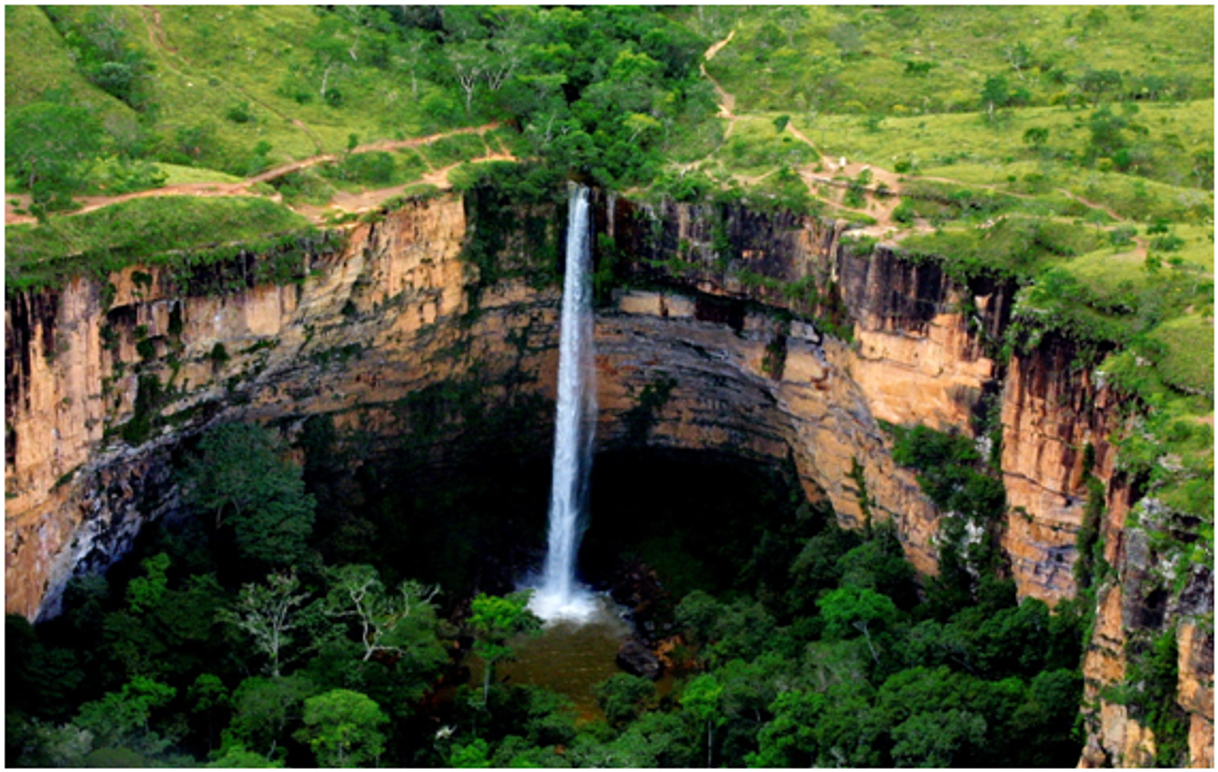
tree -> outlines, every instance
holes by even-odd
[[[308,742],[320,766],[329,767],[356,767],[368,761],[375,761],[384,750],[385,737],[379,728],[389,720],[376,702],[362,693],[345,689],[335,689],[305,700],[303,719],[305,726],[297,735]]]
[[[127,588],[127,596],[128,606],[133,613],[139,614],[150,610],[159,605],[167,587],[167,579],[166,572],[170,565],[170,557],[163,552],[140,562],[146,574],[132,579]]]
[[[610,724],[620,726],[634,720],[638,715],[656,696],[656,687],[649,679],[619,672],[592,688],[598,703]]]
[[[429,37],[420,30],[410,29],[402,32],[402,39],[393,49],[394,55],[400,60],[402,68],[409,72],[410,76],[412,97],[418,98],[418,83],[420,72],[429,62],[427,51],[429,44]]]
[[[100,699],[82,705],[75,722],[77,726],[90,732],[93,736],[94,748],[126,747],[146,755],[154,755],[164,750],[172,742],[152,731],[150,721],[152,711],[170,702],[178,691],[174,687],[137,675],[118,692],[110,692]]]
[[[815,730],[820,716],[826,707],[826,698],[823,693],[808,689],[793,689],[779,693],[770,707],[775,719],[766,723],[759,733],[758,750],[747,758],[749,767],[808,767],[814,765],[816,757],[816,743]]]
[[[298,626],[298,611],[309,596],[308,592],[296,592],[300,585],[295,572],[275,572],[267,576],[266,584],[247,584],[243,586],[233,609],[224,609],[219,613],[222,620],[252,636],[255,648],[267,656],[271,677],[280,677],[281,658],[283,650],[293,644],[293,637],[289,633]]]
[[[713,735],[713,727],[722,725],[726,720],[720,706],[720,700],[725,688],[712,673],[704,673],[689,682],[681,694],[681,706],[697,720],[705,724],[707,740],[706,746],[707,758],[706,767],[712,767]]]
[[[873,707],[874,691],[861,674],[830,685],[824,693],[823,710],[815,720],[811,730],[816,743],[811,747],[815,755],[814,766],[875,767],[888,765],[884,748],[888,742],[888,727],[881,714]]]
[[[474,650],[484,662],[483,707],[487,704],[495,664],[514,658],[515,652],[507,643],[510,638],[523,634],[531,634],[540,631],[541,621],[527,606],[532,591],[523,591],[500,597],[480,594],[474,598],[471,604],[472,614],[468,622],[476,638]]]
[[[220,751],[206,766],[210,768],[226,769],[243,768],[284,768],[285,762],[281,759],[270,760],[238,743],[231,743]]]
[[[807,8],[797,5],[779,5],[774,10],[773,17],[776,24],[787,34],[787,47],[794,47],[794,36],[807,21]]]
[[[1007,60],[1020,79],[1024,80],[1023,70],[1031,65],[1031,52],[1027,46],[1022,42],[1018,42],[1013,46],[1007,46],[1003,52]]]
[[[895,527],[890,520],[876,526],[873,538],[850,550],[837,561],[842,584],[871,589],[888,597],[901,609],[911,609],[918,604],[914,572],[906,559]]]
[[[532,21],[533,10],[522,7],[501,6],[494,9],[493,16],[493,34],[488,40],[483,69],[483,76],[489,90],[493,92],[499,91],[513,75],[522,61],[525,36]]]
[[[356,61],[355,49],[358,43],[358,35],[353,42],[348,42],[347,32],[349,27],[340,16],[326,14],[322,19],[317,29],[317,33],[306,41],[306,46],[314,52],[313,62],[315,69],[320,72],[319,93],[322,99],[331,102],[335,93],[330,84],[331,76],[341,73],[347,66],[347,60]]]
[[[938,767],[968,766],[969,756],[975,749],[985,747],[987,723],[983,716],[967,710],[953,709],[921,712],[916,713],[903,723],[893,728],[892,737],[895,742],[892,752],[895,763],[900,766]]]
[[[1122,81],[1120,72],[1113,70],[1096,70],[1088,68],[1077,81],[1079,89],[1092,95],[1092,104],[1093,108],[1098,106],[1105,93],[1119,89]]]
[[[826,635],[832,637],[844,637],[848,627],[863,633],[874,661],[879,665],[879,657],[871,636],[872,631],[896,621],[898,614],[897,608],[890,598],[872,590],[855,586],[844,586],[830,593],[817,602],[826,623]]]
[[[573,766],[587,767],[646,768],[685,768],[699,766],[699,732],[691,736],[687,723],[675,712],[654,711],[646,713],[628,725],[618,737],[607,742],[597,742],[589,732],[581,733],[569,747],[568,756]],[[544,766],[535,760],[523,755],[515,757],[529,766]]]
[[[93,736],[91,732],[72,723],[57,725],[37,720],[23,721],[21,714],[9,713],[6,723],[6,758],[11,766],[34,767],[80,768],[85,766],[84,760],[93,747]]]
[[[490,750],[486,741],[480,738],[475,738],[466,744],[453,744],[449,754],[449,766],[453,768],[490,768],[492,763],[488,756]]]
[[[182,476],[185,500],[194,506],[213,511],[217,529],[226,523],[232,525],[238,548],[242,555],[272,565],[293,565],[306,550],[306,541],[313,527],[315,500],[305,492],[300,466],[281,460],[279,444],[268,431],[254,424],[232,423],[213,428],[204,435],[195,454],[188,459]]]
[[[1125,131],[1138,131],[1131,119],[1132,112],[1124,111],[1119,114],[1114,113],[1106,104],[1092,113],[1088,120],[1091,153],[1095,156],[1119,159],[1123,153],[1127,160],[1129,141]],[[1122,164],[1118,159],[1118,165],[1123,167],[1128,164]]]
[[[359,629],[359,638],[363,649],[362,660],[367,661],[380,652],[405,654],[421,659],[434,660],[444,655],[435,651],[437,620],[431,601],[440,592],[437,586],[427,587],[415,581],[403,581],[394,594],[387,593],[374,567],[358,563],[333,569],[330,574],[332,588],[327,599],[329,613],[335,616],[353,618]]]
[[[988,120],[993,121],[996,107],[1006,106],[1011,100],[1011,95],[1006,77],[1000,75],[995,75],[987,78],[981,92],[981,100],[987,111]]]
[[[1030,127],[1024,132],[1023,139],[1024,143],[1029,144],[1038,149],[1043,147],[1046,143],[1049,137],[1049,130],[1044,127]]]
[[[35,102],[10,110],[6,121],[5,144],[6,169],[33,196],[32,212],[42,220],[49,210],[70,208],[72,194],[81,188],[85,179],[88,165],[100,151],[103,129],[93,114],[81,107],[49,102]]]
[[[301,702],[316,692],[316,687],[309,680],[299,676],[287,676],[276,679],[257,676],[245,679],[233,693],[234,716],[224,734],[224,748],[235,742],[252,749],[266,749],[262,757],[268,761],[276,758],[287,727],[298,718]]]
[[[829,40],[835,44],[839,50],[840,57],[843,61],[862,50],[864,43],[861,32],[855,25],[848,23],[843,23],[835,26],[828,33]]]
[[[700,646],[707,646],[718,637],[718,622],[723,613],[723,606],[711,595],[701,590],[694,590],[683,598],[675,611],[675,621],[689,641]]]
[[[206,717],[208,746],[212,749],[214,716],[218,710],[230,708],[231,703],[230,694],[219,677],[210,673],[201,673],[190,687],[188,693],[188,698],[192,704],[191,712],[195,714],[203,713]]]
[[[484,74],[486,52],[481,43],[474,41],[469,41],[463,43],[446,46],[445,51],[455,79],[465,95],[465,106],[467,115],[472,114],[472,102],[475,91]]]

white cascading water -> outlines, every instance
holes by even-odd
[[[592,295],[589,191],[585,186],[572,185],[570,195],[565,274],[560,324],[560,357],[558,373],[558,396],[549,519],[548,549],[543,571],[529,607],[544,620],[586,620],[596,613],[597,605],[591,592],[576,581],[575,569],[580,540],[586,525],[586,512],[596,415],[595,380],[592,352]]]

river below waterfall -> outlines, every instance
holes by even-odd
[[[594,597],[595,609],[591,617],[583,621],[557,620],[546,624],[541,633],[535,636],[521,636],[509,642],[517,654],[517,659],[497,666],[496,681],[540,686],[568,697],[573,701],[579,722],[602,719],[603,715],[592,692],[595,685],[622,671],[616,664],[616,655],[621,643],[631,634],[630,625],[618,616],[619,609],[608,596],[598,595]],[[482,663],[475,656],[471,660],[471,683],[480,683]]]

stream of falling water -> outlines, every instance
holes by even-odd
[[[589,189],[573,184],[570,192],[565,274],[560,324],[560,357],[558,373],[558,393],[547,553],[541,577],[530,605],[535,613],[549,623],[558,620],[587,621],[597,608],[592,593],[576,580],[576,562],[581,537],[586,526],[588,490],[596,416],[595,381],[592,352],[592,303],[590,217]]]

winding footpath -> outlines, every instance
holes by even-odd
[[[861,234],[885,238],[897,232],[924,232],[934,230],[927,222],[917,222],[913,224],[898,223],[891,217],[899,203],[904,181],[911,178],[888,169],[843,158],[828,156],[791,121],[782,129],[815,151],[820,161],[803,165],[797,170],[812,194],[833,208],[866,215],[876,220],[875,224],[859,230]],[[730,136],[739,116],[735,111],[736,98],[707,72],[706,63],[732,41],[736,32],[733,28],[726,37],[712,44],[705,52],[699,66],[701,74],[713,85],[719,110],[716,116],[728,121],[723,140]],[[861,210],[824,196],[822,192],[825,187],[848,189],[852,183],[845,178],[857,179],[864,172],[870,172],[871,182],[862,189],[868,194],[866,207]],[[1092,209],[1103,212],[1115,222],[1126,222],[1124,218],[1108,206],[1087,200],[1063,188],[1057,188],[1058,192]],[[1016,197],[1030,199],[1035,197],[1006,190],[991,184],[972,184],[968,187],[987,189]],[[961,181],[942,177],[918,176],[914,179],[965,185]],[[742,182],[754,185],[769,174],[758,177],[736,177]],[[1141,239],[1135,239],[1139,253],[1145,253],[1145,245]],[[679,165],[684,170],[694,168],[700,161]]]
[[[342,154],[324,153],[275,167],[235,183],[192,183],[167,186],[113,196],[87,196],[74,199],[83,206],[66,215],[74,216],[133,199],[172,196],[210,196],[215,197],[264,196],[252,188],[259,183],[267,183],[292,173],[341,158]],[[422,183],[431,184],[443,189],[449,187],[446,174],[461,163],[428,172],[422,179],[391,188],[354,194],[337,192],[327,207],[303,206],[293,208],[318,223],[326,213],[336,208],[346,208],[345,204],[358,201],[361,209],[368,209],[401,193],[409,185]],[[379,141],[359,146],[350,151],[354,154],[422,147],[448,137],[467,134],[482,135],[499,127],[497,121],[476,127],[469,127],[406,140]],[[18,213],[16,209],[29,207],[30,198],[27,194],[5,196],[5,225],[35,223],[35,217]],[[466,161],[514,161],[515,157],[506,152],[492,152]],[[282,198],[276,194],[268,197],[281,203]]]
[[[282,204],[282,197],[277,193],[268,196],[253,189],[260,183],[268,183],[289,174],[321,164],[337,161],[347,154],[325,153],[320,140],[303,122],[264,103],[240,87],[226,84],[225,88],[290,122],[308,136],[317,150],[316,155],[274,167],[237,182],[208,182],[179,184],[111,196],[78,196],[73,199],[82,206],[64,215],[73,216],[134,199],[173,196],[229,197],[238,196],[264,196]],[[420,183],[433,185],[442,189],[448,188],[447,174],[460,163],[437,169],[430,169],[421,179],[394,187],[357,193],[336,192],[326,206],[304,205],[291,208],[320,224],[340,211],[367,211],[403,192],[406,187]],[[150,44],[163,53],[165,67],[180,75],[189,76],[186,70],[197,71],[169,41],[161,21],[160,11],[150,6],[141,6],[140,11],[147,25]],[[449,137],[468,134],[484,135],[500,126],[497,121],[482,126],[470,127],[403,140],[382,140],[358,146],[350,150],[352,154],[422,147]],[[36,218],[24,213],[32,201],[28,194],[5,195],[5,225],[37,223]],[[499,142],[498,152],[488,146],[490,152],[467,162],[516,160]],[[182,67],[174,65],[174,58]]]
[[[865,214],[878,222],[862,232],[877,236],[910,230],[910,226],[893,221],[892,212],[899,204],[904,176],[880,167],[827,156],[791,121],[782,129],[815,151],[820,161],[804,165],[798,171],[812,193],[835,208]],[[76,197],[82,206],[67,216],[94,211],[103,207],[139,198],[174,196],[264,196],[253,187],[320,164],[335,162],[346,155],[322,152],[321,141],[304,123],[265,104],[238,86],[225,86],[302,129],[319,151],[313,156],[283,164],[234,183],[205,182],[173,185],[114,196]],[[459,163],[428,171],[421,179],[392,187],[355,193],[336,191],[326,205],[298,205],[290,208],[317,223],[324,223],[340,212],[365,212],[402,193],[407,187],[421,183],[448,189],[447,175]],[[698,68],[714,89],[719,109],[717,116],[728,121],[724,139],[730,136],[739,116],[735,112],[736,98],[706,71],[706,64],[735,38],[736,29],[706,49]],[[480,126],[464,128],[405,140],[381,140],[352,148],[352,154],[422,147],[448,137],[469,134],[483,135],[499,127],[497,121]],[[142,5],[151,44],[165,54],[166,65],[179,74],[187,74],[167,61],[172,57],[189,69],[190,64],[169,41],[162,25],[159,10]],[[848,188],[852,184],[842,177],[856,178],[865,171],[870,172],[872,182],[863,188],[868,195],[866,209],[857,209],[818,195],[825,187]],[[17,211],[28,209],[30,197],[24,194],[5,196],[5,225],[36,223],[36,218]],[[1059,187],[1058,192],[1090,208],[1104,213],[1118,223],[1126,220],[1109,207],[1090,201]],[[466,161],[470,162],[518,160],[499,143],[498,152],[487,143],[489,153]],[[971,185],[1018,197],[1031,198],[990,185]],[[964,184],[948,178],[920,176],[916,179]],[[277,193],[266,197],[282,204],[282,197]],[[930,226],[919,222],[912,230],[927,230]],[[698,162],[680,165],[684,169],[694,168]],[[754,184],[762,178],[739,178]],[[1146,245],[1136,240],[1142,251]]]
[[[699,64],[700,72],[712,85],[717,95],[720,110],[717,116],[731,120],[735,118],[733,111],[735,106],[735,96],[729,93],[712,77],[707,72],[705,63],[710,60],[733,39],[736,30],[732,29],[727,37],[711,45],[704,54],[704,60]]]

